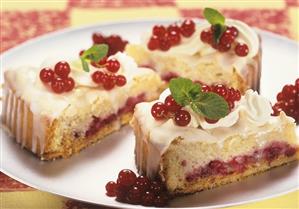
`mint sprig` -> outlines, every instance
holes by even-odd
[[[91,47],[83,52],[83,53],[80,57],[80,58],[82,65],[84,71],[88,72],[90,71],[88,63],[88,61],[93,62],[98,62],[108,54],[108,49],[109,51],[108,45],[104,44],[96,44]]]
[[[208,119],[217,120],[224,117],[229,113],[229,109],[228,104],[224,98],[215,93],[209,92],[202,92],[200,84],[193,83],[190,79],[182,78],[175,78],[170,81],[169,87],[171,94],[176,102],[181,105],[184,106],[190,105],[193,111],[203,116]]]
[[[213,36],[214,34],[213,39],[214,43],[218,44],[222,35],[225,31],[226,30],[225,21],[225,17],[218,11],[214,9],[210,8],[205,8],[203,12],[203,15],[208,22],[212,25],[214,31]]]

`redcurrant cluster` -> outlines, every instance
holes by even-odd
[[[138,176],[132,171],[128,169],[124,169],[119,172],[117,182],[111,181],[106,184],[106,195],[112,197],[116,197],[117,201],[123,202],[131,204],[140,204],[146,206],[151,206],[162,207],[166,205],[170,197],[169,196],[164,185],[161,181],[150,181],[147,177],[143,176]]]
[[[70,67],[68,63],[64,61],[60,61],[55,65],[54,70],[54,71],[50,68],[46,67],[41,70],[39,76],[41,81],[45,84],[50,84],[51,88],[54,92],[59,94],[64,92],[68,92],[72,90],[73,89],[75,85],[75,81],[70,77],[69,76],[70,71],[71,71]]]
[[[273,108],[273,115],[277,116],[282,111],[284,111],[288,116],[293,117],[296,121],[296,123],[299,123],[299,78],[296,80],[294,85],[288,84],[290,85],[285,85],[282,89],[282,91],[277,94],[277,101],[272,108]]]
[[[107,60],[107,58],[105,57],[97,63],[92,63],[92,65],[98,68],[102,68],[105,67],[109,73],[100,71],[99,70],[95,71],[92,75],[92,79],[95,83],[100,84],[102,85],[105,90],[110,90],[114,88],[115,86],[119,86],[120,87],[125,85],[126,84],[126,80],[125,76],[121,75],[115,75],[115,73],[119,70],[120,66],[120,64],[115,58]]]
[[[210,86],[206,85],[202,85],[202,91],[205,92],[213,92],[224,98],[227,102],[229,107],[229,111],[230,111],[234,108],[235,104],[235,102],[240,100],[241,99],[241,95],[240,91],[235,89],[231,87],[228,87],[222,84],[218,84],[216,85],[212,85]],[[215,123],[219,120],[213,120],[206,118],[206,121],[209,123]]]
[[[174,46],[178,45],[181,41],[181,36],[186,37],[190,37],[195,31],[195,24],[192,20],[186,19],[188,20],[184,20],[180,26],[176,24],[172,24],[167,27],[165,27],[162,25],[155,25],[152,30],[152,35],[147,45],[148,49],[153,50],[159,49],[163,51],[167,51],[168,50],[173,46]]]
[[[248,46],[244,43],[235,42],[235,40],[238,36],[239,32],[237,28],[233,26],[227,26],[226,30],[225,31],[220,38],[218,45],[213,39],[215,30],[213,26],[209,27],[211,28],[202,31],[200,35],[201,40],[205,43],[209,44],[215,49],[221,52],[224,52],[229,51],[233,46],[234,48],[235,54],[242,57],[247,56],[249,50]]]
[[[153,117],[157,120],[162,120],[172,118],[177,126],[186,126],[190,123],[191,119],[191,116],[189,112],[181,108],[183,107],[176,103],[176,102],[172,96],[170,95],[166,97],[164,103],[160,102],[155,103],[152,107],[151,109],[151,113]]]
[[[119,35],[115,35],[105,36],[103,34],[99,33],[93,33],[92,38],[94,44],[107,44],[109,47],[108,56],[112,55],[119,51],[123,52],[125,48],[126,44],[127,46],[128,41],[122,39]]]

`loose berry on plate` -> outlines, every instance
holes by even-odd
[[[176,102],[172,96],[170,95],[166,97],[164,103],[167,109],[167,111],[175,113],[173,112],[175,112],[181,109],[183,107],[176,103]]]
[[[140,204],[142,196],[142,192],[140,188],[136,186],[134,186],[130,189],[129,190],[127,195],[128,203],[133,204]]]
[[[125,76],[121,75],[117,75],[116,78],[116,85],[119,86],[124,86],[126,84],[126,80]]]
[[[249,49],[247,45],[243,43],[238,43],[235,48],[235,53],[239,56],[243,57],[248,55]]]
[[[64,92],[65,88],[65,85],[64,80],[63,80],[59,77],[55,78],[51,81],[51,87],[54,92],[59,94]]]
[[[135,185],[136,179],[136,174],[132,171],[128,169],[124,169],[120,171],[118,176],[117,183],[120,185],[127,187],[132,186],[134,183]]]
[[[55,74],[62,78],[67,78],[71,70],[69,65],[68,63],[64,61],[61,61],[59,62],[55,65],[54,70]]]
[[[151,109],[151,113],[154,118],[158,120],[165,119],[167,114],[167,107],[162,102],[158,102],[154,104]]]
[[[155,196],[153,192],[151,191],[146,191],[143,195],[142,197],[141,204],[145,206],[149,206],[154,205]]]
[[[63,79],[64,83],[64,91],[67,92],[68,92],[74,89],[75,85],[75,82],[73,78],[69,77],[65,79]]]
[[[185,37],[190,37],[195,31],[195,24],[192,20],[188,19],[186,20],[184,20],[181,26],[181,34]]]
[[[115,182],[111,181],[110,181],[106,184],[105,189],[106,187],[106,195],[111,197],[115,197],[116,195],[117,184]]]
[[[106,62],[106,66],[107,70],[113,73],[115,73],[119,70],[120,66],[120,62],[119,64],[118,60],[114,59],[111,59]]]
[[[176,125],[181,126],[185,126],[189,124],[191,120],[191,116],[189,112],[185,110],[178,110],[175,114],[174,120],[176,124]]]
[[[145,176],[141,175],[142,176],[138,176],[136,180],[136,183],[135,184],[144,191],[147,191],[145,190],[149,189],[151,183],[149,179]]]
[[[54,78],[54,71],[52,69],[48,68],[43,68],[40,72],[40,80],[45,83],[51,82]]]

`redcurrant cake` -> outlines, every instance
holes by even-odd
[[[193,83],[190,79],[176,78],[170,81],[168,89],[163,92],[157,101],[140,103],[136,105],[133,117],[130,123],[134,130],[136,138],[135,154],[137,167],[140,174],[145,175],[151,178],[160,177],[171,194],[184,194],[197,192],[240,180],[245,177],[256,174],[298,159],[298,138],[295,131],[296,127],[294,119],[287,116],[283,111],[278,114],[274,115],[269,101],[255,91],[248,89],[242,97],[239,91],[223,85],[214,85],[210,86]]]
[[[246,89],[250,88],[258,91],[261,71],[261,43],[258,34],[249,26],[243,22],[237,20],[225,19],[218,11],[211,9],[205,9],[204,15],[208,22],[197,24],[193,20],[187,19],[179,24],[175,23],[170,25],[155,25],[150,32],[143,34],[141,38],[141,44],[128,44],[126,47],[126,52],[135,59],[139,66],[148,66],[156,71],[164,80],[168,81],[172,78],[177,77],[185,77],[209,85],[222,83],[240,90],[243,94]]]
[[[163,83],[159,76],[150,69],[138,68],[134,60],[125,54],[120,52],[108,57],[102,57],[109,51],[105,45],[95,45],[89,49],[80,53],[81,64],[77,61],[70,62],[62,61],[40,67],[22,67],[5,71],[4,97],[3,106],[4,114],[2,119],[3,123],[21,145],[34,153],[43,160],[49,160],[61,157],[65,158],[98,141],[112,132],[119,130],[121,126],[128,123],[132,116],[133,109],[136,103],[143,101],[150,101],[159,97]],[[106,52],[96,51],[100,49]],[[99,62],[95,61],[100,58]]]

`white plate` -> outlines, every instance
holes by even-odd
[[[105,184],[110,180],[115,180],[119,171],[125,167],[135,171],[134,156],[134,136],[130,127],[124,127],[120,132],[111,135],[101,142],[68,159],[51,162],[42,162],[18,145],[1,130],[1,171],[14,178],[37,189],[92,203],[123,208],[138,208],[143,207],[119,203],[105,195]],[[96,31],[101,31],[107,34],[116,33],[133,42],[138,42],[140,34],[158,22],[158,21],[146,21],[115,23],[89,26],[75,29],[69,29],[53,33],[34,39],[4,53],[1,57],[2,69],[30,64],[38,66],[46,57],[75,58],[81,49],[88,48],[91,44],[91,34]],[[171,202],[171,207],[221,207],[251,202],[272,197],[298,189],[299,185],[298,179],[299,173],[299,164],[293,164],[272,170],[256,177],[251,177],[243,181],[193,195],[178,198]],[[295,78],[299,77],[297,57],[298,53],[298,45],[294,42],[268,32],[260,31],[263,41],[263,69],[261,85],[262,94],[273,100],[276,94],[284,84],[294,82]],[[159,21],[160,23],[169,23],[169,21]]]

